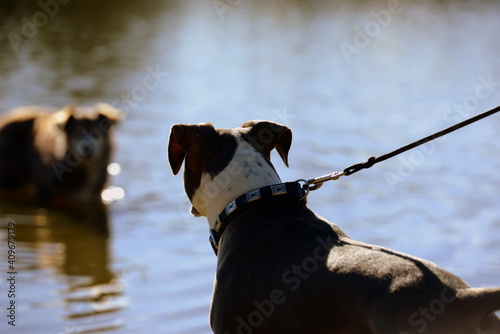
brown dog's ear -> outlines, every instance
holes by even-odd
[[[270,153],[275,147],[287,168],[288,166],[288,154],[292,140],[292,131],[287,127],[277,123],[266,121],[250,121],[243,124],[241,128],[249,128],[250,130],[247,135],[247,139],[258,151],[262,153],[265,158],[270,161]]]
[[[173,174],[177,175],[182,165],[185,158],[189,143],[185,139],[185,132],[187,125],[180,124],[176,124],[171,127],[168,146],[168,158]]]
[[[185,159],[188,152],[189,151],[198,156],[200,153],[201,146],[209,140],[211,135],[215,134],[214,126],[210,123],[201,123],[199,124],[176,124],[171,127],[168,146],[168,157],[174,176],[178,173]]]

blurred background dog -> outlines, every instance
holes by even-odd
[[[4,198],[53,204],[64,204],[73,203],[90,204],[101,203],[101,193],[107,181],[107,169],[112,151],[112,131],[116,122],[123,116],[121,111],[103,103],[99,103],[92,107],[67,106],[60,110],[34,106],[19,107],[0,118],[0,196]]]

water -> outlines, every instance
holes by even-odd
[[[124,188],[126,197],[109,205],[108,212],[82,213],[58,212],[2,203],[0,239],[2,277],[6,277],[8,221],[16,222],[17,315],[15,328],[7,324],[5,307],[8,303],[6,278],[0,282],[1,333],[209,333],[208,314],[216,260],[208,243],[207,222],[190,216],[180,177],[172,177],[166,158],[167,137],[171,124],[211,121],[218,127],[233,128],[250,119],[267,119],[287,124],[295,133],[287,170],[276,155],[272,157],[283,181],[322,175],[387,152],[472,115],[500,104],[499,5],[494,1],[402,1],[395,7],[384,1],[337,2],[315,1],[227,1],[227,8],[216,1],[131,1],[73,1],[44,9],[35,1],[12,1],[1,3],[0,103],[2,112],[25,103],[60,106],[71,103],[92,104],[100,100],[122,108],[128,115],[117,130],[115,160],[121,167],[121,173],[113,177],[110,185]],[[349,177],[327,184],[309,197],[310,208],[341,226],[352,237],[430,259],[459,275],[474,286],[500,286],[500,216],[498,212],[500,131],[500,116],[493,116],[433,143]]]

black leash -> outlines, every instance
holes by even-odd
[[[336,180],[340,177],[351,175],[363,169],[370,168],[375,164],[393,157],[404,152],[447,134],[495,113],[500,111],[500,106],[490,110],[466,120],[414,142],[379,157],[370,157],[366,162],[355,164],[346,168],[341,172],[335,172],[324,176],[313,178],[307,180],[303,179],[291,182],[266,186],[249,192],[242,195],[227,205],[218,217],[213,229],[210,230],[210,235],[209,240],[216,255],[218,254],[219,242],[227,226],[238,212],[247,207],[253,203],[262,201],[287,201],[302,202],[307,196],[309,191],[319,189],[325,181]]]
[[[378,157],[371,157],[365,162],[355,164],[346,168],[341,172],[336,172],[323,176],[299,181],[305,181],[304,188],[308,190],[316,190],[322,186],[323,182],[331,180],[337,180],[339,177],[351,175],[363,169],[371,168],[375,164],[393,157],[414,148],[445,135],[484,118],[492,115],[500,111],[500,106],[497,107],[472,117],[454,125],[414,142],[388,153]]]

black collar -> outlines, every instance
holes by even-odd
[[[275,199],[293,201],[300,201],[306,198],[307,192],[303,188],[299,182],[287,182],[263,187],[249,192],[240,196],[226,206],[224,210],[218,216],[214,229],[210,229],[210,235],[209,240],[216,255],[219,247],[219,241],[224,231],[232,220],[241,209],[249,204],[253,204],[264,200]]]

